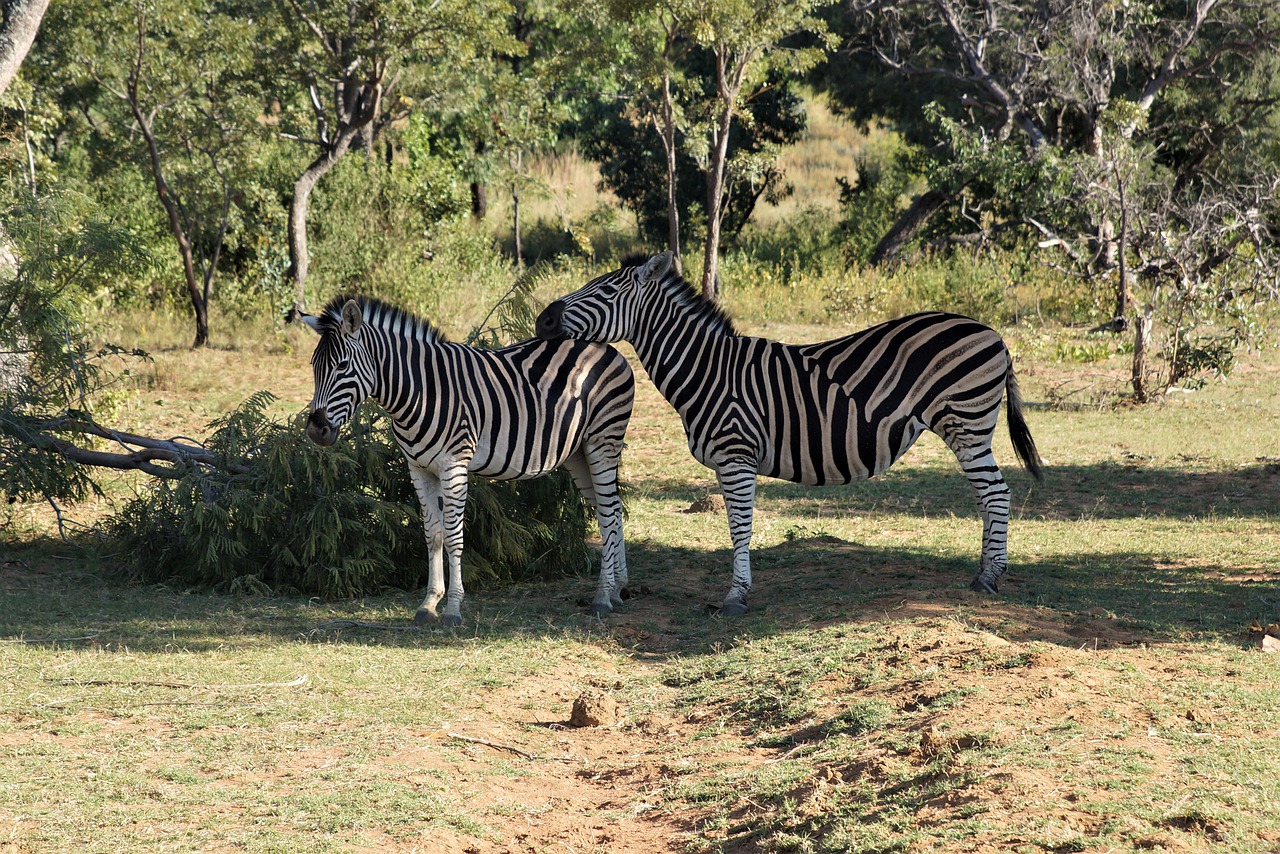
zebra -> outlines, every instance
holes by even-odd
[[[362,400],[373,398],[387,411],[419,500],[429,552],[429,587],[413,621],[421,624],[438,617],[445,626],[461,625],[463,524],[469,473],[500,479],[525,479],[565,467],[596,513],[603,543],[602,565],[591,612],[598,616],[611,612],[628,580],[617,470],[634,399],[634,377],[626,358],[609,345],[567,340],[551,342],[531,339],[501,349],[487,350],[447,341],[441,332],[411,314],[374,299],[338,297],[318,315],[303,315],[303,320],[321,335],[311,359],[316,385],[305,432],[317,445],[330,446]],[[446,553],[450,572],[443,615],[436,610],[445,593],[443,563]]]
[[[1043,466],[1027,424],[1008,349],[996,331],[970,318],[936,311],[911,315],[830,341],[798,346],[738,334],[727,315],[686,283],[673,269],[671,253],[625,260],[622,268],[591,280],[580,289],[549,304],[535,321],[537,334],[548,341],[568,336],[603,342],[630,341],[656,387],[681,416],[692,456],[715,472],[725,500],[733,552],[733,580],[719,612],[730,617],[745,613],[752,584],[749,549],[758,474],[806,484],[852,483],[888,470],[927,428],[938,434],[953,452],[976,492],[984,525],[980,568],[969,587],[978,592],[995,593],[1006,566],[1010,491],[991,452],[1002,397],[1007,395],[1009,428],[1016,455],[1039,481]]]

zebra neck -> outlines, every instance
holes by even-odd
[[[393,420],[399,422],[405,416],[416,412],[420,405],[422,390],[430,384],[435,371],[434,353],[439,342],[434,335],[418,336],[391,333],[381,329],[379,334],[369,345],[374,364],[374,382],[369,396],[378,402]]]
[[[632,338],[631,342],[644,369],[661,393],[669,402],[678,388],[692,380],[690,369],[697,359],[697,354],[733,334],[720,323],[704,315],[697,314],[674,302],[663,300],[651,306],[648,316],[642,317]]]

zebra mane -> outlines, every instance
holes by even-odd
[[[692,316],[725,335],[736,336],[740,334],[736,329],[731,318],[719,305],[709,299],[679,274],[673,265],[659,283],[660,289],[679,306],[688,310]],[[648,260],[650,256],[642,254],[626,256],[622,263],[624,267],[632,266],[641,268]]]
[[[399,335],[408,338],[415,338],[434,343],[443,343],[447,341],[446,336],[430,323],[412,313],[371,297],[342,295],[331,300],[319,314],[321,331],[326,333],[340,329],[342,322],[342,308],[348,300],[355,300],[362,310],[363,318],[371,327],[387,331],[400,327]]]

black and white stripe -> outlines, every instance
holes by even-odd
[[[603,542],[602,568],[592,611],[610,613],[627,581],[617,470],[634,398],[634,376],[624,357],[608,345],[569,340],[552,341],[530,340],[501,349],[486,350],[449,342],[427,323],[376,300],[338,298],[319,315],[303,319],[322,336],[311,358],[316,383],[306,434],[319,445],[331,445],[360,402],[372,397],[388,412],[420,501],[430,556],[429,589],[414,621],[437,617],[437,606],[446,593],[443,564],[446,553],[450,575],[442,621],[447,625],[461,624],[463,523],[469,472],[497,479],[524,479],[564,466],[596,512]]]
[[[974,319],[933,311],[893,320],[833,341],[796,346],[737,334],[728,318],[673,272],[670,253],[662,253],[600,277],[548,306],[537,320],[537,334],[550,341],[565,336],[604,342],[629,340],[656,386],[682,417],[693,457],[716,471],[725,498],[734,553],[733,583],[721,609],[726,614],[743,613],[751,586],[749,551],[757,474],[808,484],[851,483],[889,469],[927,428],[938,434],[955,454],[977,494],[984,525],[980,568],[970,587],[992,593],[1006,567],[1010,491],[991,453],[1001,400],[1007,395],[1010,433],[1017,456],[1038,479],[1042,465],[1024,417],[1009,352],[998,333]]]

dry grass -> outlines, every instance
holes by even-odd
[[[856,180],[858,158],[884,144],[885,132],[877,127],[866,133],[833,112],[823,96],[808,96],[805,100],[808,128],[802,139],[795,145],[785,150],[779,163],[794,191],[777,205],[766,204],[761,206],[753,219],[757,226],[767,226],[786,219],[799,211],[813,208],[833,212],[837,210],[839,197],[837,179]]]
[[[243,850],[704,851],[972,851],[1151,850],[1255,852],[1280,844],[1280,797],[1274,773],[1280,724],[1272,658],[1251,648],[1250,623],[1280,622],[1280,475],[1272,426],[1280,416],[1280,365],[1274,352],[1250,358],[1234,380],[1145,409],[1039,410],[1047,386],[1078,367],[1055,360],[1066,348],[1021,342],[1024,386],[1050,477],[1039,487],[1014,468],[1013,567],[996,599],[968,593],[981,528],[966,484],[943,446],[928,437],[888,474],[856,487],[817,489],[763,482],[756,515],[754,611],[743,620],[720,621],[711,609],[729,582],[728,536],[722,514],[685,511],[715,484],[687,454],[678,420],[643,376],[625,462],[630,491],[627,536],[636,597],[602,625],[574,604],[591,586],[585,578],[471,597],[463,632],[361,630],[354,623],[406,626],[418,591],[352,602],[243,598],[123,584],[112,579],[109,554],[11,540],[3,553],[0,664],[0,815],[11,850]],[[160,432],[182,432],[268,381],[292,408],[311,393],[303,330],[233,350],[157,350],[154,386],[138,390],[133,412]],[[623,709],[615,727],[580,730],[566,726],[573,699],[586,690],[611,694]],[[795,323],[771,327],[780,337],[809,341],[841,330]]]

